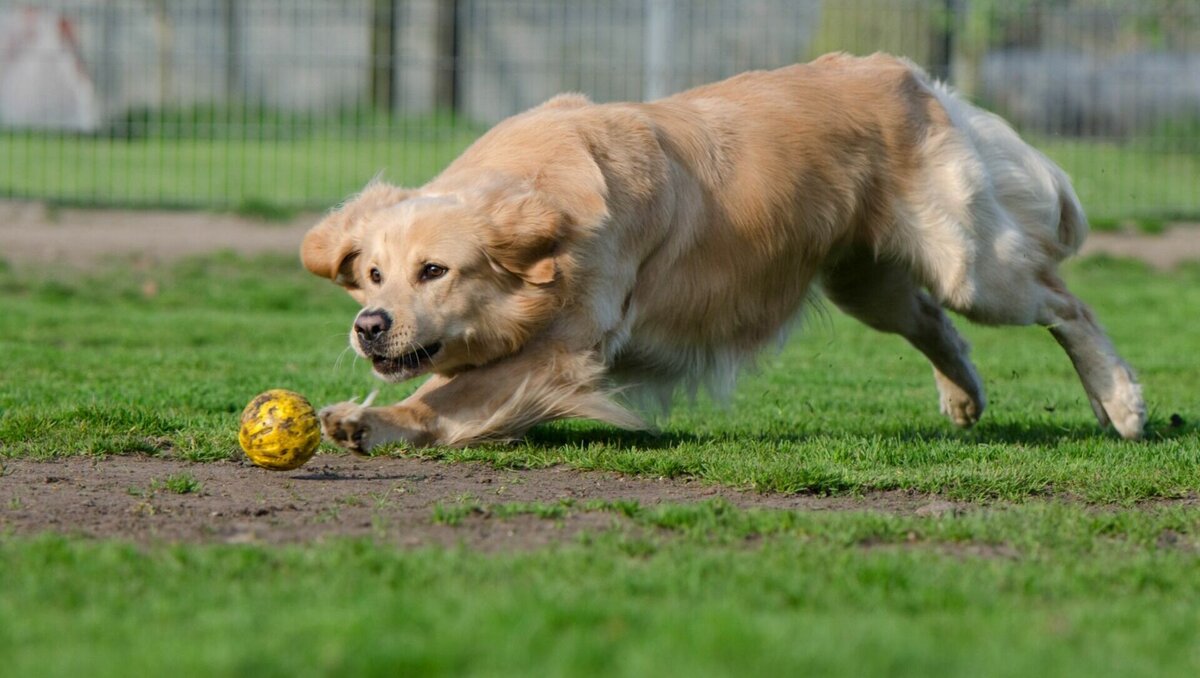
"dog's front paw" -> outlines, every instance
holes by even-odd
[[[348,401],[330,405],[321,409],[318,414],[321,424],[324,437],[339,446],[357,455],[366,455],[373,443],[371,437],[372,429],[368,407],[352,401]]]

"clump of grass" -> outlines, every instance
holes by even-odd
[[[469,498],[450,504],[439,503],[434,506],[432,521],[436,524],[459,526],[466,517],[473,515],[480,515],[504,520],[524,515],[532,515],[544,520],[558,520],[566,517],[576,505],[576,501],[569,499],[561,499],[554,503],[540,502],[511,502],[487,505],[471,500]],[[594,510],[588,506],[583,510]]]
[[[522,515],[533,515],[541,519],[552,520],[558,520],[566,517],[571,508],[575,507],[575,502],[570,499],[561,499],[554,503],[535,502],[512,502],[493,505],[486,512],[502,519]]]
[[[465,503],[451,504],[437,503],[433,509],[433,523],[451,526],[459,526],[465,518],[471,515],[482,514],[486,512],[483,506],[477,503]]]
[[[184,472],[168,476],[161,486],[167,490],[176,494],[185,494],[198,493],[202,488],[202,484],[190,473]]]
[[[244,198],[234,206],[233,212],[238,215],[268,222],[287,222],[296,215],[296,210],[271,200],[251,196]]]

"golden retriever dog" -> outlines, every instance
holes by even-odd
[[[1058,263],[1078,249],[1086,234],[1086,218],[1066,175],[996,116],[971,106],[906,60],[879,54],[864,58],[832,53],[807,64],[744,74],[649,103],[594,104],[582,95],[566,94],[496,125],[427,185],[412,190],[375,182],[312,228],[301,245],[307,269],[342,286],[365,307],[354,320],[349,341],[383,379],[397,381],[432,374],[408,399],[386,407],[344,401],[319,413],[327,438],[360,454],[380,444],[451,445],[519,437],[535,423],[579,416],[634,429],[644,420],[622,404],[639,392],[666,402],[677,389],[707,386],[718,395],[729,391],[739,369],[764,347],[778,342],[818,287],[840,309],[877,330],[900,334],[931,361],[942,412],[961,428],[975,424],[985,408],[984,392],[965,343],[943,310],[948,308],[979,324],[1046,326],[1073,362],[1097,418],[1127,439],[1140,436],[1147,415],[1137,380],[1083,303],[1070,293],[1055,270]]]

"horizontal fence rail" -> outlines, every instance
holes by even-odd
[[[433,176],[490,125],[562,91],[581,91],[597,101],[648,100],[750,69],[779,67],[838,49],[858,53],[886,51],[909,57],[977,103],[1004,116],[1071,174],[1094,223],[1200,218],[1200,1],[1183,0],[269,0],[31,0],[0,5],[0,197],[110,206],[157,206],[233,210],[269,215],[333,206],[378,173],[395,183],[420,184]]]

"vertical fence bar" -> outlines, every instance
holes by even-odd
[[[458,0],[435,0],[434,35],[434,58],[435,67],[434,90],[434,107],[440,111],[453,114],[458,112],[460,106],[459,93],[460,8]]]
[[[396,0],[371,0],[369,75],[369,98],[374,108],[380,111],[391,111],[393,106],[393,85],[395,81],[394,58],[396,28],[395,23]]]

